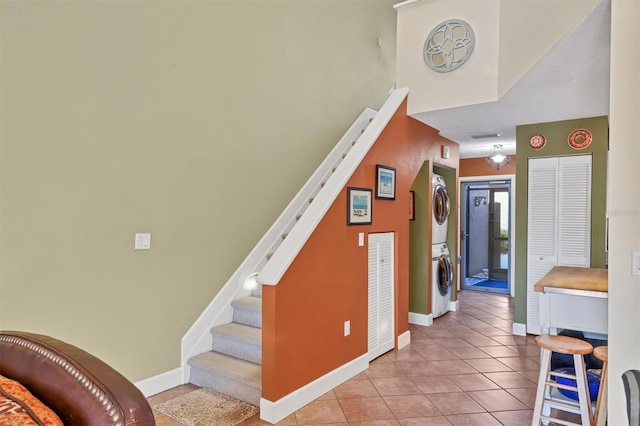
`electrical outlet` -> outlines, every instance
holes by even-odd
[[[350,335],[350,321],[345,321],[344,324],[344,335],[345,337]]]

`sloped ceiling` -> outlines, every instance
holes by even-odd
[[[553,48],[498,101],[412,115],[417,119],[439,130],[441,135],[460,144],[460,158],[484,157],[490,154],[495,144],[502,144],[505,154],[515,154],[515,126],[521,125],[609,115],[610,9],[610,0],[603,0],[580,24],[565,34]],[[499,133],[501,137],[474,139],[472,135],[485,135]]]

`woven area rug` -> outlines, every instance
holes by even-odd
[[[257,407],[250,404],[213,391],[205,388],[190,392],[154,406],[154,409],[174,419],[187,426],[233,426],[254,415],[259,411]]]

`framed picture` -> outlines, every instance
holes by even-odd
[[[414,219],[415,221],[415,192],[410,190],[409,195],[410,202],[409,209],[409,220],[413,221]]]
[[[395,200],[396,176],[396,172],[395,168],[380,165],[376,165],[376,198],[379,199]]]
[[[347,202],[347,225],[368,225],[372,223],[372,189],[348,187],[347,192],[348,199]]]

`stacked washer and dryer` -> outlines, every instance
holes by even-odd
[[[433,285],[432,294],[432,317],[436,318],[448,312],[451,295],[451,290],[453,279],[453,266],[450,259],[450,254],[446,243],[447,237],[448,218],[450,210],[450,202],[445,182],[442,176],[434,174],[432,179],[433,195],[433,202],[432,233],[433,237],[432,246],[432,269],[433,273],[432,280]]]

